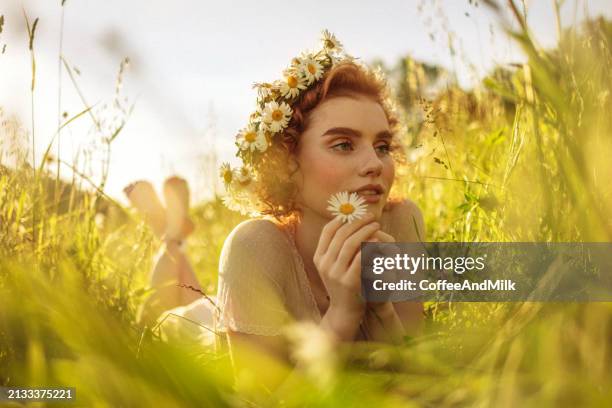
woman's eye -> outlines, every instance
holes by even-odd
[[[348,151],[352,150],[352,145],[350,142],[346,141],[346,142],[339,143],[332,146],[333,149],[341,151]]]
[[[355,149],[351,141],[343,141],[345,142],[338,143],[332,146],[332,149],[339,151],[351,151]],[[389,143],[386,143],[375,146],[375,150],[380,154],[384,154],[385,155],[390,153],[394,148]]]
[[[382,144],[375,147],[376,149],[379,153],[388,154],[393,150],[393,147],[389,144]]]

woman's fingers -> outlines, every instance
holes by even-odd
[[[349,236],[350,236],[362,227],[375,221],[375,217],[372,213],[368,213],[362,218],[345,224],[340,227],[333,236],[326,251],[325,256],[334,261],[337,259],[342,246]]]
[[[336,216],[336,217],[325,225],[322,230],[317,247],[315,251],[314,259],[316,265],[326,252],[330,242],[336,232],[342,225],[342,219],[340,216]]]
[[[360,251],[361,244],[369,238],[380,228],[380,224],[376,222],[373,222],[362,227],[345,240],[340,251],[336,262],[343,268],[351,263],[356,253]]]
[[[361,277],[361,250],[358,250],[352,259],[350,264],[347,270],[346,278],[351,282],[360,281]]]
[[[381,230],[378,230],[373,234],[371,238],[366,241],[369,242],[373,242],[371,243],[382,242],[395,242],[395,239],[390,235],[386,233]]]
[[[375,248],[369,248],[368,252],[372,255],[376,254],[380,256],[393,256],[398,253],[398,247],[395,245],[380,245]],[[380,243],[396,243],[394,237],[386,233],[381,230],[377,230],[373,235],[372,239],[369,240],[369,242]]]
[[[379,242],[395,242],[395,241],[394,237],[386,233],[381,230],[378,230],[374,235],[374,237],[378,239]]]

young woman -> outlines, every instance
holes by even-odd
[[[403,242],[426,241],[421,212],[411,200],[390,197],[394,181],[396,161],[403,155],[396,142],[397,121],[389,106],[386,85],[380,77],[342,52],[340,44],[332,34],[324,32],[322,49],[316,53],[304,53],[294,59],[281,80],[268,84],[258,84],[258,108],[237,138],[237,148],[244,165],[237,170],[223,164],[221,172],[228,191],[225,201],[230,208],[259,215],[238,225],[226,239],[220,258],[215,330],[226,334],[232,357],[237,368],[249,366],[259,350],[285,361],[290,361],[285,331],[294,322],[312,322],[337,342],[368,341],[392,341],[418,331],[422,318],[422,304],[418,302],[384,303],[367,303],[361,299],[360,246],[362,242]],[[163,310],[179,306],[174,313],[210,326],[211,307],[185,285],[199,290],[198,282],[180,245],[192,229],[187,216],[188,191],[184,181],[174,178],[166,182],[164,190],[168,209],[162,207],[149,184],[140,181],[126,188],[127,197],[146,217],[165,243],[152,274],[151,283],[156,290],[143,309],[143,321],[152,325]],[[341,192],[357,194],[367,211],[348,222],[329,210],[329,198]]]
[[[284,330],[291,322],[308,321],[315,323],[337,341],[373,340],[389,341],[417,331],[422,318],[422,304],[417,302],[389,303],[366,303],[360,297],[360,244],[367,241],[396,242],[425,241],[425,234],[422,216],[417,206],[410,200],[389,199],[395,175],[395,161],[401,153],[396,148],[396,119],[389,107],[385,83],[379,76],[343,53],[334,35],[324,32],[322,49],[316,53],[305,53],[294,59],[281,80],[268,84],[259,84],[258,108],[236,141],[244,167],[234,170],[225,164],[221,171],[229,192],[227,203],[232,208],[268,215],[243,222],[234,229],[225,241],[220,261],[217,301],[220,311],[217,329],[227,332],[231,353],[243,344],[257,347],[283,359],[288,359]],[[339,192],[356,193],[367,203],[367,214],[348,223],[330,213],[328,199]]]

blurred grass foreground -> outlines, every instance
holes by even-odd
[[[497,67],[480,85],[468,91],[451,82],[436,88],[442,70],[405,57],[395,66],[386,68],[400,102],[410,163],[399,172],[398,188],[422,207],[431,241],[551,242],[612,241],[612,74],[612,23],[600,18],[563,30],[556,49],[542,50],[533,43],[521,12],[511,9],[520,29],[510,32],[528,57],[528,63]],[[236,388],[227,354],[215,351],[208,345],[178,340],[165,342],[159,327],[144,329],[137,324],[138,309],[150,293],[146,281],[159,242],[141,220],[103,194],[104,184],[94,183],[74,165],[72,182],[59,180],[50,154],[36,167],[31,166],[31,135],[13,118],[2,117],[0,156],[0,386],[75,386],[80,406],[245,406],[250,399]],[[608,303],[557,304],[547,303],[459,303],[433,302],[426,304],[426,326],[423,336],[407,339],[401,348],[372,344],[354,346],[352,357],[323,365],[330,358],[315,336],[305,335],[295,347],[310,346],[306,366],[276,398],[287,406],[608,406],[612,405],[612,306]],[[187,250],[206,293],[215,294],[217,262],[224,238],[242,218],[226,210],[218,198],[191,209],[197,228]],[[121,126],[110,130],[101,148],[108,151]],[[91,120],[85,112],[62,122]],[[238,378],[238,386],[254,382],[255,378]],[[36,23],[27,28],[33,37]]]

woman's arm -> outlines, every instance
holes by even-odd
[[[418,301],[405,301],[401,302],[369,303],[366,311],[365,322],[370,339],[375,341],[398,342],[405,336],[413,336],[419,334],[422,329],[423,321],[423,303]],[[393,229],[390,234],[379,233],[376,240],[383,242],[425,242],[426,233],[422,213],[416,204],[409,199],[393,204],[388,213]]]
[[[186,254],[177,241],[168,241],[163,244],[150,276],[150,287],[154,290],[144,303],[141,309],[140,321],[151,325],[165,311],[179,306],[183,306],[201,298],[201,294],[198,292],[201,288]]]
[[[421,333],[423,321],[423,302],[403,301],[405,302],[385,302],[376,307],[368,306],[365,317],[365,325],[370,340],[383,342],[398,343],[402,342],[404,336],[415,336]]]
[[[268,336],[250,334],[229,330],[227,334],[230,354],[235,375],[237,387],[244,393],[258,399],[269,395],[282,388],[283,384],[290,383],[294,375],[300,376],[299,362],[292,360],[290,346],[286,337],[282,335]],[[336,309],[330,307],[320,321],[319,326],[325,333],[330,334],[327,338],[332,348],[336,348],[353,340],[358,329],[362,315],[351,317]],[[254,376],[256,375],[256,381],[250,381]]]
[[[364,304],[360,296],[360,244],[379,230],[380,225],[374,221],[372,214],[350,224],[343,224],[339,218],[334,219],[324,227],[313,259],[330,297],[330,306],[320,321],[319,326],[328,336],[333,348],[340,343],[353,341],[363,318]],[[255,372],[262,373],[261,367],[266,366],[265,374],[257,374],[266,389],[274,389],[284,381],[292,367],[288,345],[283,336],[270,336],[244,333],[239,330],[228,330],[228,337],[231,355],[237,378],[247,377]],[[245,247],[241,242],[271,242],[244,236],[248,233],[248,228],[239,228],[243,231],[230,238],[227,249],[234,252],[227,258],[228,263],[245,256],[254,249]],[[251,308],[261,308],[265,303],[265,296],[252,299]],[[224,265],[222,269],[228,273],[239,268]],[[278,362],[284,363],[285,370],[279,369]],[[278,262],[265,268],[278,268]],[[270,276],[261,272],[256,272],[256,276]],[[276,287],[268,283],[267,287]],[[248,323],[243,323],[244,327],[248,327]],[[265,251],[264,247],[257,252]]]

